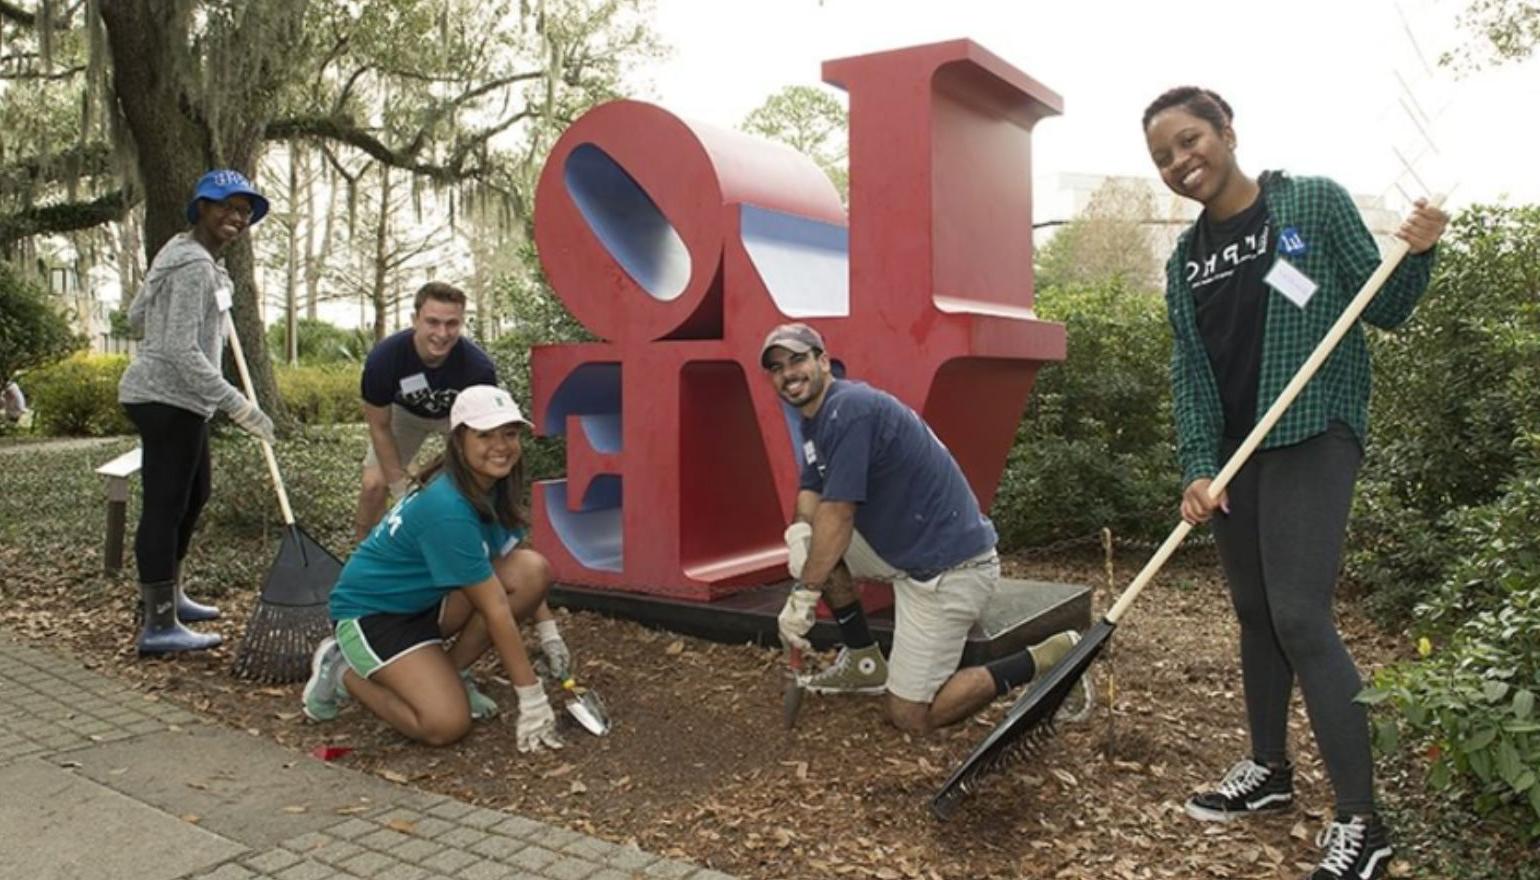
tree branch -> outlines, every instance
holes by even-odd
[[[20,239],[35,235],[67,232],[90,228],[104,223],[121,219],[137,199],[131,200],[122,189],[90,201],[31,207],[11,214],[0,214],[0,247],[6,247]]]
[[[370,132],[355,125],[352,120],[336,117],[295,117],[270,121],[264,135],[269,140],[284,140],[294,137],[323,138],[352,146],[384,164],[420,175],[439,182],[455,182],[480,176],[486,169],[465,164],[472,148],[525,115],[519,114],[486,131],[478,132],[471,144],[457,149],[450,162],[443,164],[418,161],[410,151],[393,149]]]
[[[114,162],[112,147],[103,143],[93,143],[84,147],[74,146],[54,154],[25,156],[0,166],[0,192],[21,190],[30,182],[63,182],[74,173],[84,177],[112,174],[118,170]]]

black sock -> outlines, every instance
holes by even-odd
[[[864,648],[875,642],[870,632],[861,603],[857,600],[846,606],[838,608],[831,606],[833,616],[840,630],[843,642],[847,648],[854,649]]]
[[[996,696],[1001,696],[1018,686],[1031,680],[1036,673],[1036,664],[1030,652],[1024,650],[985,664],[985,668],[995,682]]]

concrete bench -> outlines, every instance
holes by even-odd
[[[142,448],[137,447],[96,469],[96,473],[104,478],[107,504],[106,517],[106,541],[104,551],[104,569],[107,574],[114,575],[121,571],[123,560],[129,483],[142,467]]]

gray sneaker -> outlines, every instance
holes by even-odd
[[[302,697],[304,714],[312,721],[320,722],[332,720],[337,716],[340,706],[347,699],[347,693],[342,684],[342,677],[347,667],[336,638],[328,637],[320,643],[313,656],[311,667],[311,675],[305,686]]]
[[[881,694],[885,689],[887,665],[879,646],[875,644],[853,650],[843,646],[832,665],[816,673],[799,676],[799,685],[808,692],[820,694]]]

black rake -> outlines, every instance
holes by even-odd
[[[985,777],[1030,760],[1054,734],[1053,718],[1071,689],[1078,683],[1110,639],[1119,621],[1194,526],[1184,521],[1178,524],[1107,613],[1048,675],[1034,683],[995,728],[948,779],[932,800],[931,811],[939,821],[949,818],[963,799],[978,790]],[[1386,249],[1380,265],[1366,281],[1303,364],[1213,480],[1209,488],[1210,498],[1218,498],[1290,405],[1318,371],[1409,251],[1408,243],[1397,237]],[[1443,202],[1443,196],[1429,200],[1435,207]]]

